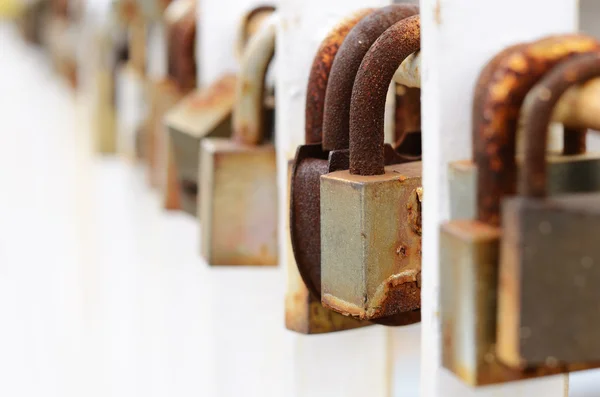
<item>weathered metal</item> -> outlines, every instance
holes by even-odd
[[[343,150],[349,148],[349,129],[350,101],[355,77],[363,58],[371,46],[385,30],[400,20],[419,13],[419,6],[403,4],[384,7],[373,12],[368,16],[364,18],[349,32],[333,62],[331,69],[332,78],[327,87],[325,102],[325,110],[323,122],[323,147],[327,150]],[[394,66],[399,67],[400,63]]]
[[[217,138],[204,139],[201,144],[200,155],[199,194],[201,241],[201,253],[210,265],[277,266],[277,221],[276,157],[273,143],[265,140],[269,137],[264,106],[265,80],[267,69],[274,55],[276,29],[274,19],[270,19],[248,42],[242,61],[235,88],[236,96],[233,113],[233,131],[231,139]]]
[[[565,35],[509,48],[494,58],[481,73],[475,93],[473,113],[473,139],[475,167],[468,161],[455,162],[450,169],[452,217],[466,218],[470,215],[477,220],[455,220],[442,226],[440,240],[441,268],[441,308],[443,339],[442,364],[470,385],[478,385],[505,382],[586,368],[590,365],[574,364],[567,366],[557,366],[552,362],[526,369],[509,368],[498,361],[496,347],[498,283],[498,272],[500,237],[505,233],[499,226],[499,206],[501,201],[516,190],[516,140],[519,111],[527,93],[543,75],[560,62],[582,53],[598,51],[598,45],[593,39],[576,35]],[[564,157],[553,165],[555,178],[553,189],[574,189],[585,184],[582,180],[576,181],[572,171],[579,168],[569,168],[564,165],[574,157]],[[600,183],[600,173],[596,172],[594,184]],[[467,199],[461,203],[457,202],[456,194]],[[543,153],[544,143],[536,142]],[[577,167],[591,167],[580,163]],[[462,186],[457,181],[467,182]],[[478,194],[471,194],[474,189]]]
[[[520,107],[526,94],[541,76],[563,59],[580,53],[596,51],[600,44],[593,38],[581,35],[566,35],[547,38],[517,49],[498,59],[491,76],[479,80],[473,107],[481,111],[474,111],[474,160],[478,169],[478,220],[493,225],[499,225],[500,203],[501,197],[515,193],[516,163],[516,129]],[[488,117],[491,113],[496,114],[494,118]]]
[[[570,86],[580,84],[600,75],[600,52],[575,56],[561,63],[541,79],[526,96],[521,112],[521,122],[525,136],[525,157],[518,179],[518,196],[504,199],[502,213],[503,234],[501,243],[499,276],[497,353],[500,360],[512,367],[521,368],[543,365],[561,365],[577,363],[600,363],[600,342],[597,337],[598,329],[597,312],[600,299],[600,271],[593,263],[600,261],[600,248],[594,235],[600,216],[600,196],[598,192],[554,197],[547,197],[547,170],[545,150],[552,111],[558,100]]]
[[[358,22],[373,10],[365,9],[356,12],[344,19],[334,27],[322,42],[313,61],[308,81],[305,111],[305,145],[300,146],[297,151],[291,173],[290,202],[290,235],[294,256],[301,276],[306,286],[313,296],[321,300],[320,275],[321,251],[320,244],[320,200],[319,177],[329,171],[328,157],[330,153],[322,148],[323,116],[325,109],[325,97],[332,64],[337,56],[342,43],[350,31]]]
[[[183,3],[175,2],[167,9],[168,16],[167,21],[167,50],[168,56],[167,69],[168,75],[176,84],[181,91],[188,92],[196,87],[196,74],[197,70],[195,57],[196,29],[196,6],[195,1],[184,0]]]
[[[397,69],[404,59],[420,49],[420,17],[416,15],[402,19],[384,32],[373,44],[362,60],[354,84],[350,109],[350,170],[332,172],[321,177],[321,244],[322,256],[321,273],[323,305],[346,315],[369,320],[386,319],[386,324],[402,325],[420,320],[421,222],[421,162],[415,162],[386,166],[383,131],[385,103],[389,86]]]
[[[164,122],[169,131],[176,176],[175,191],[170,193],[178,195],[181,209],[193,216],[197,216],[197,202],[199,167],[199,150],[201,141],[208,137],[228,137],[231,133],[231,117],[235,100],[236,75],[226,74],[206,88],[192,92],[166,113]]]

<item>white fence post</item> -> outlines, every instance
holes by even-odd
[[[495,54],[508,45],[554,33],[570,32],[576,29],[577,2],[573,0],[558,0],[550,2],[543,0],[481,0],[476,2],[468,0],[421,0],[422,28],[422,102],[424,143],[424,189],[427,193],[424,205],[423,296],[422,373],[421,384],[423,397],[512,396],[566,397],[567,380],[565,375],[475,389],[465,386],[451,374],[440,367],[441,335],[439,316],[439,285],[445,280],[440,280],[438,236],[440,223],[448,219],[448,187],[446,169],[449,161],[470,158],[471,138],[471,112],[474,84],[483,65]]]

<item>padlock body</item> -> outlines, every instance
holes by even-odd
[[[493,348],[496,336],[496,310],[497,262],[500,238],[500,230],[476,221],[459,220],[442,225],[440,236],[440,304],[443,340],[442,365],[469,385],[480,385],[508,380],[502,373],[495,359]]]
[[[206,88],[189,94],[172,108],[167,114],[163,122],[168,126],[175,179],[173,188],[177,190],[181,209],[193,216],[197,216],[198,211],[197,202],[200,143],[205,137],[228,137],[231,133],[231,120],[233,105],[235,98],[235,75],[225,75]]]
[[[579,155],[565,156],[554,154],[548,155],[548,170],[547,185],[550,194],[584,192],[600,191],[600,153],[588,153]],[[450,219],[475,219],[475,212],[477,177],[477,168],[471,160],[463,160],[450,163],[448,172],[450,191]],[[520,158],[516,158],[519,169],[521,163]]]
[[[348,171],[338,171],[321,176],[321,253],[322,301],[325,306],[344,314],[363,319],[374,319],[414,310],[420,308],[421,234],[420,214],[421,184],[421,162],[415,162],[398,165],[388,166],[384,175],[368,176],[351,175]]]
[[[560,196],[543,199],[516,197],[504,200],[502,217],[503,233],[501,246],[498,333],[498,357],[507,365],[518,368],[526,368],[534,366],[600,362],[600,248],[596,232],[600,223],[600,193],[586,193]]]
[[[199,182],[199,196],[201,239],[201,253],[210,265],[228,265],[273,266],[277,265],[277,199],[275,147],[271,144],[256,146],[240,145],[228,139],[211,138],[203,140],[201,144]]]

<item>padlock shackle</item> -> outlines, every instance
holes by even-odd
[[[473,105],[473,159],[477,168],[477,220],[493,226],[500,226],[500,203],[504,196],[516,194],[516,146],[517,124],[521,106],[528,92],[540,79],[545,74],[561,61],[578,54],[598,51],[600,44],[592,37],[576,34],[553,36],[530,43],[513,47],[503,51],[491,60],[482,71],[477,82]]]
[[[582,84],[592,79],[600,76],[600,52],[578,55],[560,63],[543,77],[528,93],[521,109],[521,124],[525,134],[524,145],[524,158],[522,170],[518,177],[518,195],[533,198],[541,198],[547,195],[547,174],[546,151],[549,127],[552,117],[552,112],[562,95],[572,86]]]
[[[322,142],[322,138],[326,90],[328,85],[331,68],[340,47],[350,31],[359,21],[374,11],[372,8],[366,8],[355,12],[345,18],[331,29],[321,44],[313,60],[308,81],[305,110],[305,144],[316,144]]]
[[[235,48],[235,54],[238,61],[243,57],[244,50],[250,38],[261,27],[265,20],[277,9],[272,5],[263,4],[252,8],[245,12],[239,22],[236,35]]]
[[[323,124],[323,149],[328,150],[342,150],[349,148],[349,122],[351,97],[355,78],[364,56],[372,45],[378,38],[383,33],[391,26],[402,19],[418,14],[420,8],[416,5],[397,4],[384,7],[373,12],[361,20],[348,34],[339,49],[332,66],[326,94]]]
[[[414,15],[398,22],[384,32],[371,47],[363,59],[354,82],[350,112],[350,173],[356,175],[384,175],[384,130],[385,106],[388,90],[397,69],[407,57],[420,50],[420,15]]]
[[[195,1],[191,0],[173,2],[165,12],[167,22],[167,75],[175,82],[179,89],[186,91],[195,88],[196,84],[196,69],[195,54],[196,32],[196,10]]]
[[[268,67],[274,57],[276,33],[276,14],[273,14],[249,41],[243,55],[236,85],[236,99],[233,111],[233,127],[232,140],[240,144],[257,145],[261,143],[265,137],[265,115],[264,102],[265,80]]]

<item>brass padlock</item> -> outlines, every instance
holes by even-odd
[[[355,12],[333,28],[322,42],[313,61],[308,81],[305,111],[305,138],[306,144],[299,148],[300,152],[311,146],[320,148],[323,116],[326,90],[333,61],[339,52],[340,46],[351,30],[360,21],[372,12],[371,8]],[[301,277],[296,263],[293,257],[289,257],[287,263],[287,285],[285,301],[285,321],[287,329],[304,334],[317,334],[351,329],[371,324],[364,321],[360,321],[341,315],[322,306],[320,296],[308,289]],[[288,168],[288,182],[290,188],[292,183],[292,171],[298,177],[307,170],[302,170],[310,162],[325,163],[323,168],[326,173],[328,166],[328,160],[312,159],[306,159],[301,163],[291,162]],[[317,207],[313,210],[318,216],[319,208],[318,197],[312,197],[310,203],[315,203]],[[307,203],[300,198],[301,206]],[[289,243],[291,248],[292,239],[290,235]],[[320,241],[317,241],[317,247],[320,248]],[[311,166],[308,170],[315,169]],[[306,186],[296,187],[301,189]],[[319,175],[316,176],[317,183]]]
[[[210,138],[202,140],[200,153],[199,200],[202,254],[210,265],[238,265],[277,266],[277,197],[275,149],[273,143],[262,143],[269,138],[267,116],[268,109],[264,109],[265,78],[269,64],[274,55],[276,28],[271,18],[249,42],[243,57],[236,87],[236,99],[233,115],[233,133],[231,139]]]
[[[317,298],[321,299],[321,260],[320,177],[326,173],[348,168],[348,145],[350,102],[354,80],[363,58],[371,46],[383,32],[396,22],[409,16],[418,14],[418,6],[402,4],[384,7],[371,12],[360,20],[349,32],[339,48],[331,66],[330,78],[323,82],[315,81],[315,87],[308,87],[306,120],[305,127],[307,144],[300,146],[297,151],[292,172],[290,199],[290,234],[295,259],[301,276],[309,291]],[[385,145],[387,164],[402,161],[395,154],[391,146]],[[327,86],[325,98],[312,93],[322,86]],[[322,134],[323,142],[319,144]]]
[[[598,337],[598,312],[600,301],[600,268],[594,264],[600,263],[600,248],[595,233],[600,215],[600,192],[547,197],[545,148],[552,111],[562,94],[569,88],[600,76],[600,52],[589,54],[583,54],[560,63],[550,72],[528,93],[521,110],[521,123],[525,138],[524,145],[525,157],[518,181],[518,196],[504,199],[502,203],[502,238],[500,248],[500,268],[499,273],[497,351],[498,357],[503,363],[516,368],[526,368],[543,365],[558,366],[581,363],[600,363],[600,341]],[[589,175],[581,175],[582,181],[600,175],[600,163],[596,163],[596,170]]]
[[[421,234],[421,162],[414,162],[385,166],[384,145],[384,116],[387,93],[395,72],[406,58],[420,49],[420,17],[416,15],[401,20],[385,31],[371,47],[363,59],[354,83],[350,113],[350,169],[331,173],[321,176],[321,199],[322,303],[333,310],[362,319],[384,319],[396,326],[420,321]]]
[[[476,199],[477,211],[468,210],[463,212],[476,213],[475,220],[455,220],[442,225],[440,238],[441,308],[443,338],[442,365],[470,385],[483,385],[546,375],[583,368],[578,365],[563,367],[544,365],[525,370],[513,369],[499,363],[496,348],[499,246],[503,232],[500,228],[500,205],[503,198],[514,193],[516,188],[517,163],[515,154],[518,114],[527,93],[545,73],[562,60],[580,53],[597,52],[600,46],[593,38],[576,35],[565,35],[509,48],[494,58],[481,73],[475,93],[473,113],[473,157],[477,171],[477,194]],[[543,150],[543,142],[537,141]]]
[[[226,74],[206,88],[194,92],[188,95],[170,110],[165,117],[165,124],[169,130],[171,147],[174,162],[175,184],[168,187],[169,195],[177,195],[181,209],[193,216],[197,214],[199,158],[199,150],[201,140],[208,137],[228,137],[231,133],[231,116],[235,99],[236,76],[232,74]]]

